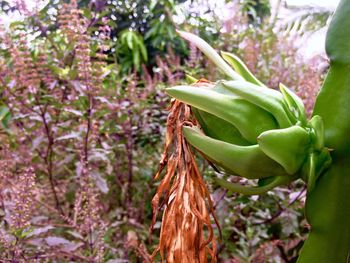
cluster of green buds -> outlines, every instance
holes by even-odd
[[[226,173],[243,177],[249,179],[260,179],[257,187],[246,187],[239,184],[229,182],[221,178],[215,179],[219,185],[235,192],[246,194],[261,194],[277,186],[287,184],[299,178],[305,180],[308,184],[308,191],[312,190],[319,175],[330,165],[331,161],[329,150],[324,145],[324,133],[323,122],[320,116],[315,116],[308,120],[302,100],[288,88],[281,84],[279,91],[268,88],[253,75],[242,61],[237,56],[223,51],[220,56],[210,45],[200,38],[190,33],[184,32],[177,32],[185,39],[193,43],[228,77],[214,83],[197,81],[193,78],[193,84],[167,88],[166,93],[190,106],[201,128],[185,126],[183,132],[186,140],[216,166]]]

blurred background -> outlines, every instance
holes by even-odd
[[[149,232],[152,219],[151,201],[158,183],[153,180],[163,149],[167,111],[170,100],[164,92],[164,88],[184,82],[185,74],[214,81],[220,78],[220,74],[195,47],[180,39],[175,30],[180,29],[197,34],[218,50],[223,50],[237,54],[257,77],[271,88],[276,89],[280,81],[295,91],[305,101],[309,115],[328,66],[324,48],[325,32],[338,1],[294,0],[237,0],[231,1],[189,0],[135,0],[131,1],[105,0],[47,0],[0,0],[0,235],[0,262],[150,262],[150,256],[157,245],[161,217],[157,218],[154,233]],[[205,179],[210,189],[223,236],[219,249],[219,262],[295,262],[300,248],[309,229],[303,214],[305,187],[301,181],[261,196],[247,197],[228,193],[213,183],[214,171],[198,157]]]

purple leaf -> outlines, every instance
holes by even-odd
[[[72,244],[69,240],[59,237],[51,236],[46,238],[45,239],[46,243],[50,246],[54,246],[65,245]]]
[[[28,237],[35,236],[37,236],[43,233],[45,233],[52,229],[54,229],[54,227],[52,226],[47,226],[40,228],[35,228],[29,235],[28,233]]]

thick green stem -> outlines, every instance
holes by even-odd
[[[341,263],[350,262],[350,146],[350,104],[350,68],[345,65],[341,65],[333,64],[321,92],[318,97],[315,108],[314,113],[322,117],[325,125],[325,145],[332,149],[332,166],[317,180],[315,188],[308,195],[306,205],[306,216],[311,228],[311,232],[301,252],[298,263],[307,263],[311,262],[324,263]]]
[[[299,258],[298,263],[341,263],[350,262],[350,20],[349,16],[350,12],[350,0],[341,0],[333,19],[327,34],[326,49],[331,62],[331,67],[321,91],[317,99],[315,108],[314,115],[320,115],[324,121],[325,133],[325,145],[332,149],[332,165],[316,182],[315,188],[308,194],[306,205],[306,216],[311,228],[310,234],[303,247]]]
[[[306,217],[311,226],[311,232],[303,247],[299,258],[298,263],[341,263],[350,262],[350,158],[333,160],[331,168],[321,177],[313,191],[308,196],[306,206]]]

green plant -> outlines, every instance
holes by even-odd
[[[124,30],[120,35],[119,40],[117,44],[117,51],[122,60],[120,62],[123,66],[123,70],[131,70],[134,68],[140,70],[142,63],[147,62],[148,58],[148,54],[144,42],[143,37],[138,33],[134,31],[130,30]]]
[[[349,142],[348,135],[350,128],[347,105],[350,96],[349,83],[350,46],[349,42],[350,28],[350,20],[346,17],[350,11],[350,2],[342,0],[334,16],[327,35],[326,48],[332,65],[316,102],[312,118],[308,120],[302,100],[281,83],[279,92],[268,88],[253,76],[246,66],[234,55],[223,52],[221,57],[203,40],[189,33],[179,32],[181,36],[198,47],[228,78],[214,83],[199,81],[189,86],[178,86],[166,89],[168,94],[191,106],[192,111],[202,130],[184,123],[183,133],[187,141],[204,155],[212,163],[224,173],[232,174],[251,179],[258,179],[258,185],[254,187],[246,187],[236,183],[232,183],[223,178],[214,179],[218,184],[231,191],[251,195],[260,194],[270,190],[277,186],[288,184],[297,179],[303,179],[308,185],[306,209],[306,217],[311,226],[311,232],[300,253],[299,262],[348,262],[350,250],[350,235],[349,190],[350,182],[347,175],[350,171],[349,162]]]
[[[11,115],[8,108],[4,106],[0,106],[0,132],[3,129],[7,129],[8,127],[8,123],[10,122],[11,116]]]
[[[152,175],[160,154],[159,146],[165,116],[164,108],[169,99],[156,86],[163,77],[145,70],[141,76],[134,74],[123,75],[113,61],[111,46],[115,43],[109,36],[110,30],[106,18],[95,13],[91,16],[77,7],[75,0],[62,4],[57,17],[48,16],[45,9],[23,21],[11,23],[8,30],[0,28],[0,177],[0,261],[16,261],[103,262],[126,259],[134,262],[141,251],[140,244],[147,245],[148,225],[151,218],[150,204]],[[132,231],[137,233],[136,240],[128,237]],[[53,28],[54,24],[60,25],[58,29]],[[36,29],[36,25],[46,25]]]

